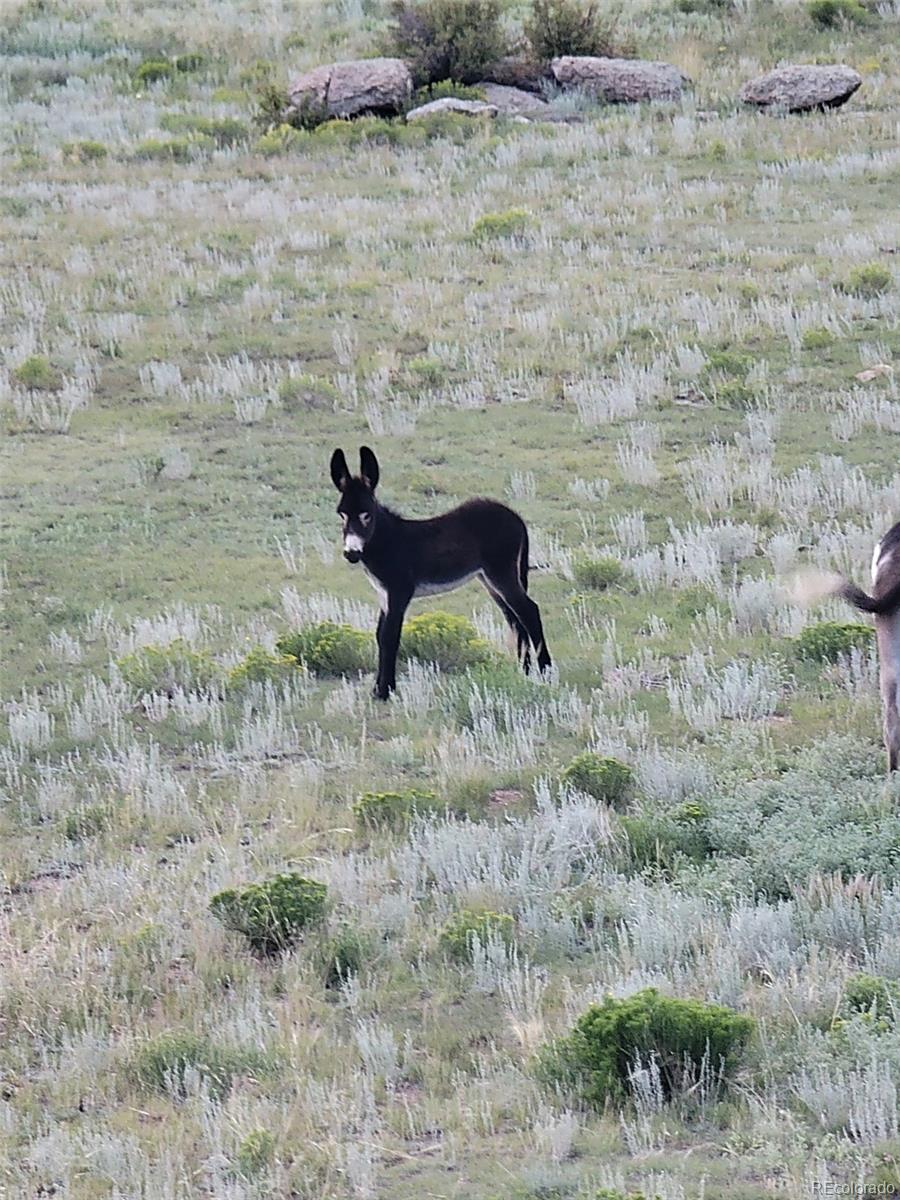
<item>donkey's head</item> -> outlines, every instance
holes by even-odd
[[[379,467],[375,454],[366,446],[360,448],[360,474],[355,477],[351,476],[344,453],[341,449],[336,449],[332,455],[330,467],[332,481],[342,496],[337,509],[343,525],[344,556],[351,564],[360,561],[366,545],[374,533],[378,506],[374,494],[379,478]]]

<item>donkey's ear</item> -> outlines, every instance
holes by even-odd
[[[343,450],[337,448],[333,453],[330,464],[330,471],[332,480],[335,486],[339,491],[343,492],[346,488],[350,480],[350,473]]]
[[[374,491],[377,486],[380,474],[378,462],[374,452],[369,448],[363,445],[360,449],[360,477],[370,490]]]

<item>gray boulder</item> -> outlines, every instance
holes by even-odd
[[[518,88],[484,81],[476,85],[483,91],[486,101],[497,108],[501,114],[512,116],[522,116],[539,119],[548,117],[549,109],[547,102],[532,93]]]
[[[320,110],[329,118],[358,116],[363,114],[394,115],[402,111],[412,93],[412,81],[408,66],[403,60],[392,58],[376,58],[335,63],[316,68],[294,80],[289,89],[289,107],[295,109],[311,108]]]
[[[680,99],[685,78],[675,66],[666,63],[627,59],[584,56],[565,56],[552,60],[550,67],[552,76],[560,87],[566,90],[577,89],[611,103],[631,103],[645,101],[670,101]]]
[[[841,64],[828,65],[790,65],[778,68],[745,83],[740,93],[740,99],[746,104],[788,112],[799,112],[836,107],[845,103],[862,84],[862,76],[851,67]]]
[[[427,103],[409,111],[406,115],[407,122],[422,119],[441,114],[452,113],[470,116],[480,116],[497,117],[498,110],[496,106],[480,101],[473,101],[452,97],[445,97]]]

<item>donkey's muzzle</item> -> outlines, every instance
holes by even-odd
[[[349,563],[354,564],[358,563],[362,557],[362,553],[360,550],[352,549],[345,549],[343,552],[345,558]]]

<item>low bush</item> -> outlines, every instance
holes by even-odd
[[[133,73],[133,82],[139,86],[145,86],[160,82],[169,81],[174,77],[176,69],[174,64],[168,60],[158,59],[144,60]]]
[[[475,911],[467,909],[458,913],[446,923],[440,935],[439,944],[444,953],[453,960],[460,962],[470,961],[473,954],[473,944],[477,941],[483,945],[493,939],[499,939],[509,945],[513,939],[515,926],[513,917],[508,914],[489,911]]]
[[[402,657],[435,664],[443,671],[461,670],[491,661],[493,653],[489,644],[479,637],[472,623],[463,617],[437,611],[420,614],[405,623],[402,635],[400,650]]]
[[[831,28],[842,25],[860,24],[865,22],[869,15],[865,7],[856,0],[808,0],[806,7],[807,13],[814,23],[823,28]]]
[[[407,60],[416,87],[451,79],[467,85],[482,80],[489,65],[506,54],[508,47],[501,20],[502,10],[498,0],[394,0],[390,10],[390,23],[384,45],[385,53]]]
[[[72,142],[64,143],[62,147],[62,155],[65,162],[76,164],[98,163],[104,160],[108,155],[108,149],[103,143],[93,140],[83,140]]]
[[[581,556],[574,561],[573,570],[575,583],[581,588],[592,590],[604,590],[625,583],[629,577],[628,571],[618,559],[610,556],[593,557]]]
[[[879,263],[871,263],[860,266],[851,271],[848,277],[841,286],[841,290],[864,299],[874,299],[884,294],[891,289],[893,279],[890,270]]]
[[[842,1007],[849,1016],[855,1013],[866,1015],[886,1028],[893,1025],[900,1010],[900,988],[896,983],[866,973],[862,973],[851,977],[845,985],[843,1003]]]
[[[410,103],[410,108],[414,108],[439,99],[452,98],[476,101],[484,101],[486,96],[485,90],[479,87],[463,84],[451,79],[447,79],[417,89]]]
[[[713,852],[707,825],[710,810],[699,802],[686,802],[667,813],[621,817],[621,826],[627,837],[630,865],[637,870],[653,869],[667,874],[676,869],[681,862],[701,862]]]
[[[237,688],[243,687],[249,683],[282,682],[286,679],[297,669],[298,663],[296,658],[288,655],[270,653],[262,646],[252,648],[241,662],[236,665],[228,674],[228,685]]]
[[[583,4],[576,0],[533,0],[531,12],[524,22],[524,32],[533,57],[541,63],[563,55],[590,56],[614,56],[618,54],[615,42],[615,22],[608,17],[602,16],[598,6],[593,0]]]
[[[138,143],[133,152],[135,159],[145,161],[166,161],[182,163],[188,162],[200,152],[211,150],[215,144],[212,139],[199,135],[192,135],[165,139],[151,138]]]
[[[183,73],[192,73],[202,70],[206,63],[206,58],[203,54],[195,52],[187,52],[176,56],[173,61],[176,71]]]
[[[405,828],[414,813],[434,806],[437,798],[433,792],[408,789],[401,791],[369,792],[362,795],[353,803],[353,812],[358,826],[369,830],[378,829],[399,830]]]
[[[28,357],[17,367],[12,371],[12,378],[18,385],[29,390],[40,391],[48,391],[58,389],[62,382],[60,374],[52,365],[45,355],[35,354]]]
[[[227,889],[215,895],[210,902],[210,909],[226,928],[244,935],[256,953],[274,955],[292,946],[308,926],[316,924],[324,917],[327,892],[326,885],[294,873],[278,874],[263,883],[250,885],[242,889]]]
[[[247,139],[248,130],[245,124],[237,119],[228,117],[216,118],[188,114],[171,113],[163,115],[159,125],[165,131],[177,134],[196,135],[211,139],[217,146],[224,147],[232,146]]]
[[[836,662],[839,656],[849,654],[853,648],[865,648],[872,643],[874,636],[873,627],[859,623],[847,623],[835,621],[826,621],[807,626],[795,640],[795,650],[799,658],[820,662]]]
[[[475,221],[471,233],[472,239],[477,242],[487,241],[499,238],[510,238],[521,234],[526,228],[528,221],[528,213],[520,208],[512,208],[502,211],[484,214]]]
[[[177,688],[187,691],[209,686],[219,676],[219,669],[208,652],[193,649],[182,639],[177,639],[165,646],[145,646],[117,660],[117,667],[124,681],[144,693],[155,692],[171,693]]]
[[[600,755],[590,750],[577,755],[562,772],[561,782],[614,807],[623,807],[632,796],[634,789],[634,773],[631,767],[612,757]]]
[[[835,340],[833,335],[826,328],[808,328],[804,332],[801,338],[801,347],[805,350],[823,350],[828,349],[833,345]]]
[[[65,814],[62,821],[62,828],[63,836],[68,840],[74,842],[80,842],[97,835],[108,827],[111,817],[110,810],[104,805],[91,805]]]
[[[202,1078],[212,1095],[220,1100],[227,1094],[235,1077],[239,1075],[260,1075],[268,1073],[270,1065],[265,1055],[256,1050],[224,1047],[219,1041],[187,1031],[169,1031],[155,1037],[136,1052],[131,1065],[131,1073],[139,1087],[149,1091],[158,1091],[181,1098],[187,1093],[189,1073],[195,1072]]]
[[[578,1019],[571,1034],[550,1046],[541,1060],[541,1072],[549,1082],[560,1082],[575,1088],[589,1104],[601,1109],[608,1100],[619,1104],[629,1097],[634,1069],[655,1062],[666,1099],[690,1087],[705,1067],[726,1082],[737,1066],[754,1029],[753,1019],[722,1006],[664,996],[651,987],[622,1000],[609,996],[600,1004],[593,1005]]]
[[[329,990],[338,990],[345,985],[350,976],[358,976],[371,949],[367,938],[354,927],[348,924],[342,924],[324,943],[322,950],[324,987]]]
[[[275,1154],[275,1139],[268,1130],[254,1130],[243,1139],[235,1155],[234,1166],[236,1173],[245,1178],[252,1179],[264,1173],[274,1160]]]
[[[374,658],[372,637],[348,625],[325,621],[298,630],[279,638],[276,643],[276,650],[282,655],[292,658],[301,663],[312,673],[321,676],[341,676],[355,674],[372,668]]]
[[[308,141],[308,133],[289,124],[281,123],[274,125],[254,141],[253,148],[255,152],[268,156],[275,156],[296,151]]]

